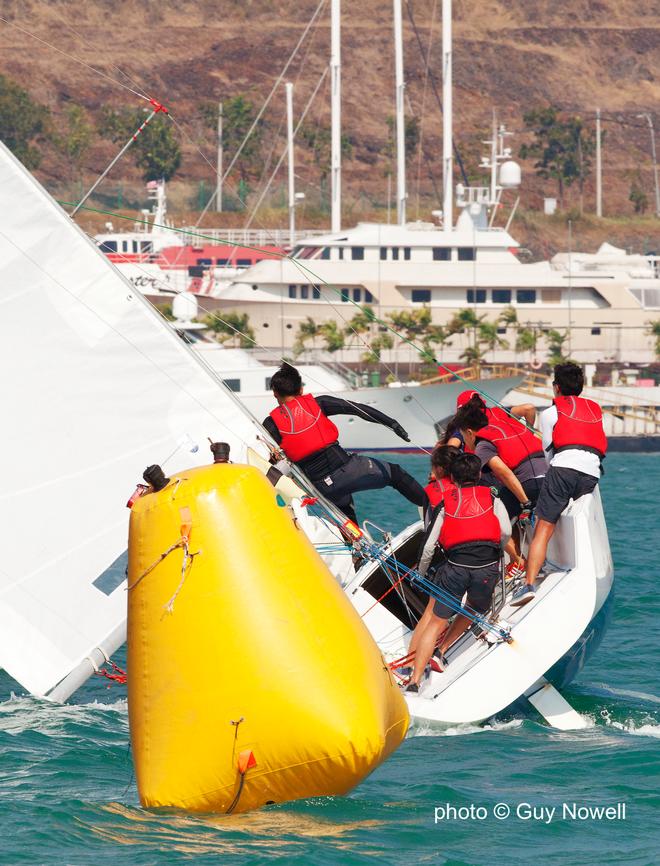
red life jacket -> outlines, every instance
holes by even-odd
[[[575,448],[595,453],[603,460],[607,451],[607,439],[603,428],[601,407],[595,402],[579,396],[557,396],[554,401],[558,415],[558,419],[553,429],[552,437],[553,449],[555,453],[563,450]]]
[[[324,448],[337,442],[339,434],[337,427],[322,411],[313,395],[307,394],[295,398],[275,408],[270,414],[281,436],[281,448],[290,460],[297,462]]]
[[[440,504],[450,490],[455,489],[455,484],[448,478],[444,478],[440,480],[433,480],[425,487],[425,491],[428,497],[430,505],[433,508]]]
[[[481,439],[489,441],[496,447],[498,455],[507,467],[514,471],[519,467],[524,460],[530,457],[544,457],[541,440],[529,431],[522,423],[496,415],[496,420],[489,417],[489,424],[476,432],[477,440]]]
[[[481,486],[456,487],[445,496],[445,510],[439,541],[445,550],[449,550],[457,546],[472,543],[491,543],[499,546],[501,541],[501,527],[493,507],[493,496],[489,487]]]

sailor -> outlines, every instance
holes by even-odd
[[[428,506],[425,511],[424,518],[424,532],[420,546],[420,563],[424,554],[424,550],[436,519],[443,508],[446,495],[455,490],[456,486],[451,478],[451,466],[454,460],[461,452],[453,446],[438,445],[434,449],[431,456],[431,471],[432,479],[425,489],[428,500]],[[430,595],[427,605],[413,632],[408,648],[409,655],[415,652],[419,638],[432,618],[435,599]],[[444,554],[441,548],[436,545],[437,534],[431,544],[432,556],[424,558],[424,567],[423,576],[429,575],[429,580],[436,573],[437,567],[444,558]],[[401,669],[402,675],[406,669]]]
[[[297,369],[285,362],[271,379],[271,386],[278,405],[263,422],[264,427],[281,448],[288,459],[297,465],[323,495],[340,508],[350,520],[357,522],[352,496],[354,492],[393,487],[416,506],[425,506],[426,496],[423,487],[397,464],[348,453],[338,443],[339,432],[329,416],[341,414],[353,415],[390,428],[404,441],[410,441],[407,433],[398,422],[372,407],[328,395],[316,397],[303,393],[302,379]]]
[[[584,385],[583,369],[573,362],[555,365],[553,387],[555,396],[553,405],[541,413],[539,420],[544,449],[551,455],[550,464],[536,506],[536,526],[528,554],[526,583],[514,596],[512,604],[519,607],[534,599],[536,578],[545,560],[548,544],[560,516],[569,503],[594,490],[602,474],[602,462],[607,452],[607,439],[604,431],[600,406],[595,402],[580,396]]]
[[[534,425],[536,418],[536,408],[531,404],[518,404],[506,409],[499,407],[488,407],[478,392],[472,389],[461,391],[457,398],[456,407],[457,414],[465,406],[475,406],[486,413],[490,421],[494,421],[512,416],[519,419],[523,419],[530,427]],[[445,435],[441,441],[444,444],[452,445],[470,453],[463,440],[462,434],[455,415],[447,422]]]
[[[490,606],[494,589],[499,576],[502,551],[511,534],[511,525],[505,507],[489,488],[480,484],[480,460],[475,454],[459,454],[451,463],[451,475],[456,487],[445,495],[443,507],[437,515],[425,546],[419,566],[419,572],[426,575],[438,544],[442,547],[446,558],[439,566],[433,581],[451,599],[434,601],[432,613],[417,639],[412,677],[405,690],[409,692],[417,693],[422,675],[433,654],[439,639],[438,652],[442,665],[446,665],[445,651],[470,625],[470,618],[459,613],[447,630],[449,620],[466,593],[468,606],[477,613],[485,613]]]

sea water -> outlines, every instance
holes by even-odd
[[[535,719],[514,719],[483,726],[456,726],[443,733],[417,730],[384,765],[347,797],[320,798],[230,817],[144,811],[139,807],[130,755],[125,688],[94,678],[66,705],[53,705],[29,697],[4,674],[0,674],[0,866],[54,864],[73,866],[164,866],[171,864],[254,864],[271,862],[313,864],[444,864],[448,866],[506,864],[631,864],[647,866],[660,860],[658,767],[660,724],[658,585],[658,510],[655,496],[660,486],[660,455],[610,455],[602,488],[616,572],[614,617],[600,649],[565,694],[574,707],[589,719],[589,729],[571,733],[552,730]],[[388,490],[358,496],[358,511],[383,526],[398,529],[415,517],[413,508]],[[390,455],[423,481],[428,471],[426,458]]]

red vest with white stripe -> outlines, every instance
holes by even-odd
[[[448,478],[442,478],[444,479],[431,481],[425,488],[426,493],[431,507],[435,507],[441,503],[446,495],[450,490],[455,489],[455,484]]]
[[[281,448],[290,460],[297,462],[337,442],[339,435],[337,427],[322,411],[313,395],[307,394],[292,399],[274,409],[270,415],[281,436]]]
[[[456,487],[445,496],[444,518],[438,541],[446,551],[458,546],[473,543],[491,543],[499,545],[501,541],[501,527],[493,507],[493,496],[489,487],[481,486]]]
[[[603,428],[601,407],[595,402],[579,396],[557,396],[554,401],[558,415],[558,419],[553,429],[552,438],[554,452],[575,448],[592,452],[598,455],[601,459],[605,457],[607,449],[607,439]]]

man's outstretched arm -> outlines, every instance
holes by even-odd
[[[394,419],[374,408],[363,404],[329,395],[321,395],[315,399],[325,415],[329,416],[342,414],[355,416],[371,423],[377,423],[390,428],[404,441],[410,441],[408,434],[402,426]]]

